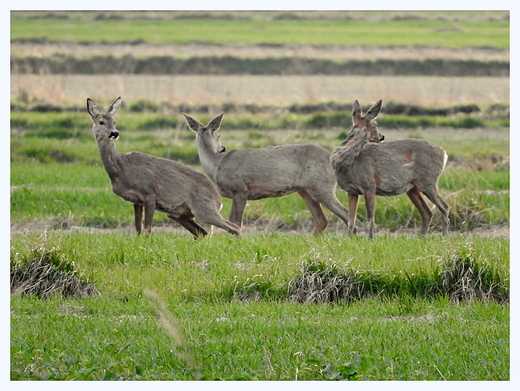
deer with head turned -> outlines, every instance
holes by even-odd
[[[421,215],[422,223],[421,234],[426,235],[432,218],[432,213],[421,194],[423,194],[438,208],[442,215],[442,234],[446,235],[449,227],[448,206],[439,194],[438,181],[447,161],[448,156],[443,149],[425,140],[405,139],[382,143],[384,136],[379,133],[376,119],[381,109],[382,101],[380,100],[370,107],[363,117],[358,100],[353,104],[353,126],[348,136],[332,153],[330,159],[336,175],[339,186],[348,193],[350,218],[349,234],[356,234],[356,216],[359,196],[364,194],[366,205],[369,238],[373,238],[374,233],[375,205],[376,196],[395,196],[406,193]]]
[[[102,162],[111,182],[114,193],[134,205],[135,219],[135,226],[137,233],[141,234],[143,227],[142,217],[144,212],[144,232],[150,234],[155,210],[162,212],[192,233],[195,238],[207,235],[207,231],[194,221],[194,217],[205,223],[219,227],[239,237],[242,233],[239,227],[222,218],[219,212],[221,205],[221,200],[216,188],[205,175],[180,163],[166,159],[139,152],[122,153],[117,151],[114,142],[119,136],[114,117],[122,104],[119,96],[104,113],[100,113],[94,101],[87,99],[87,110],[91,117],[93,124],[93,131],[100,153]]]
[[[203,169],[209,177],[217,186],[222,196],[232,199],[232,208],[229,221],[242,227],[243,214],[247,201],[282,196],[297,192],[304,200],[315,221],[315,235],[321,232],[328,226],[328,221],[321,208],[321,203],[348,224],[348,211],[338,200],[335,193],[336,181],[330,162],[330,152],[323,147],[311,144],[299,144],[250,149],[241,149],[226,151],[220,140],[219,129],[224,112],[205,125],[185,113],[184,115],[189,126],[196,134],[196,139],[200,161]]]

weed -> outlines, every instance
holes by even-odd
[[[60,294],[64,296],[79,297],[84,297],[95,296],[99,293],[92,283],[81,278],[74,269],[74,263],[66,259],[60,252],[60,248],[53,248],[49,250],[44,248],[36,248],[29,258],[22,262],[17,262],[11,259],[11,294],[20,294],[34,295],[41,298],[46,298],[55,294]]]
[[[497,270],[488,263],[482,263],[475,260],[470,247],[466,246],[460,253],[455,253],[445,261],[441,273],[442,280],[441,282],[443,290],[448,297],[454,302],[481,300],[492,300],[501,303],[509,303],[509,293],[508,280],[501,279]]]
[[[304,303],[327,303],[348,302],[357,299],[362,296],[363,284],[359,279],[356,272],[350,269],[343,271],[333,264],[329,266],[323,262],[320,261],[316,262],[311,262],[303,265],[301,274],[288,283],[289,289],[289,300]]]

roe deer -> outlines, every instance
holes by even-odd
[[[315,234],[319,233],[327,227],[328,221],[322,210],[320,204],[324,205],[348,225],[348,211],[337,199],[335,194],[336,180],[330,162],[330,152],[320,146],[309,144],[286,145],[253,149],[239,149],[226,152],[220,141],[219,129],[224,112],[205,125],[186,114],[184,115],[190,128],[197,134],[196,139],[200,161],[205,172],[217,186],[222,196],[232,199],[232,208],[229,220],[241,227],[243,214],[247,201],[273,197],[280,197],[296,192],[303,198],[315,221]]]
[[[382,143],[384,136],[379,133],[375,119],[380,112],[382,101],[376,102],[363,117],[357,99],[353,106],[353,128],[345,140],[331,154],[331,162],[337,177],[338,185],[348,193],[350,218],[349,224],[350,234],[356,234],[356,217],[359,195],[365,196],[369,237],[373,238],[374,230],[375,196],[394,196],[406,193],[420,213],[422,220],[421,235],[427,233],[433,215],[421,194],[422,193],[437,206],[443,217],[442,233],[446,236],[449,224],[448,206],[440,196],[437,183],[447,161],[448,156],[443,149],[424,140],[406,139]]]
[[[88,97],[87,102],[87,110],[93,122],[93,130],[104,167],[110,179],[113,192],[125,200],[134,204],[135,218],[135,227],[139,235],[142,230],[142,217],[144,208],[144,232],[150,234],[154,212],[156,209],[180,224],[193,234],[195,238],[207,235],[207,231],[194,221],[194,216],[206,223],[222,228],[238,237],[242,234],[239,227],[223,219],[219,212],[221,205],[221,200],[216,188],[206,176],[180,163],[166,159],[139,152],[122,153],[117,151],[114,142],[119,136],[114,117],[122,104],[119,96],[103,114],[99,113],[96,104]]]

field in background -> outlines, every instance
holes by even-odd
[[[11,75],[11,99],[28,99],[59,104],[78,104],[83,105],[87,97],[102,102],[111,102],[120,95],[126,102],[142,99],[156,102],[185,103],[195,105],[215,103],[226,103],[275,104],[329,101],[334,101],[351,104],[356,98],[364,105],[382,99],[384,111],[385,102],[394,101],[399,103],[441,107],[452,104],[477,103],[475,104],[509,103],[510,88],[509,78],[441,77],[398,77],[372,76],[368,77],[346,76],[243,76],[131,75]]]

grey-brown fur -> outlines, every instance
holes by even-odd
[[[205,175],[175,161],[138,152],[121,153],[116,150],[114,141],[119,135],[114,118],[121,104],[121,98],[117,98],[103,115],[99,112],[95,103],[88,97],[87,102],[87,110],[93,122],[93,131],[100,153],[103,164],[111,182],[113,192],[125,200],[134,204],[135,220],[135,226],[138,234],[142,233],[142,217],[144,209],[144,231],[150,234],[154,212],[156,210],[164,213],[187,229],[196,237],[206,235],[207,231],[194,221],[194,217],[206,223],[222,228],[235,235],[240,236],[240,228],[222,218],[219,212],[221,205],[221,199],[215,187]]]
[[[184,114],[189,126],[197,135],[197,144],[199,156],[203,169],[217,186],[222,196],[232,199],[232,209],[229,220],[237,225],[242,226],[243,211],[248,200],[256,200],[273,197],[279,197],[297,192],[304,200],[315,220],[316,224],[314,233],[319,233],[327,227],[328,221],[321,208],[321,203],[348,224],[348,211],[337,199],[335,194],[336,180],[330,162],[330,152],[322,147],[311,144],[300,144],[251,149],[242,149],[226,152],[220,141],[219,129],[223,113],[210,121],[206,126],[188,115]]]
[[[331,153],[331,162],[335,172],[339,186],[349,194],[350,228],[351,235],[356,232],[355,222],[359,195],[364,195],[367,206],[367,219],[369,227],[369,238],[373,237],[374,228],[375,196],[394,196],[406,193],[421,214],[422,220],[421,234],[427,234],[432,217],[432,213],[421,195],[421,192],[437,206],[443,217],[442,233],[447,234],[449,223],[448,213],[449,207],[440,196],[437,183],[447,161],[447,154],[443,149],[424,140],[407,139],[381,143],[384,137],[378,132],[376,118],[381,108],[380,100],[368,110],[365,116],[361,116],[361,109],[356,99],[353,109],[353,128],[345,141]]]

